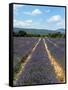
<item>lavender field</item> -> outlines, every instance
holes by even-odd
[[[15,76],[14,81],[14,86],[25,85],[29,85],[44,84],[48,84],[63,83],[65,82],[65,39],[63,38],[46,38],[30,37],[14,37],[13,46],[14,49],[13,54],[13,67]]]
[[[30,52],[37,42],[39,40],[36,38],[31,38],[27,37],[29,38],[25,37],[14,37],[13,44],[13,48],[14,52],[13,50],[14,56],[14,64],[13,62],[14,66],[14,68],[19,61],[20,63],[21,58]]]
[[[41,5],[21,4],[13,4],[13,18],[12,31],[11,35],[13,39],[13,48],[12,46],[13,54],[13,61],[12,65],[13,67],[12,72],[13,70],[12,76],[13,86],[23,86],[38,85],[61,84],[65,84],[66,82],[66,24],[65,26],[66,18],[66,8],[65,6],[61,6]],[[11,12],[10,15],[11,17]]]

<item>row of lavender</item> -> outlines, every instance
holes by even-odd
[[[33,38],[29,37],[28,38],[26,37],[14,37],[13,40],[13,67],[15,68],[16,65],[20,62],[21,58],[22,58],[32,50],[32,49],[38,41],[38,38],[35,38],[31,37]]]
[[[55,38],[48,38],[48,39],[45,39],[49,49],[54,57],[57,59],[58,62],[63,68],[65,70],[65,39],[64,38],[56,38],[56,39]],[[48,40],[49,39],[49,40]]]

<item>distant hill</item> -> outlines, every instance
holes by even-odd
[[[65,33],[65,29],[61,28],[59,29],[57,29],[56,32]]]
[[[61,29],[53,30],[41,29],[31,29],[19,28],[14,28],[13,31],[15,32],[24,31],[28,33],[37,34],[43,34],[54,33],[59,32],[64,33],[65,30]]]

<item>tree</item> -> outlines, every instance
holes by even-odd
[[[19,31],[18,34],[20,36],[26,36],[28,34],[24,31]]]

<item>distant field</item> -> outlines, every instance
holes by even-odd
[[[14,79],[14,85],[29,85],[44,84],[60,83],[64,83],[65,81],[64,76],[65,78],[65,39],[63,38],[49,38],[33,37],[14,37],[13,40],[13,67],[14,71],[16,79],[15,81]],[[54,66],[54,64],[52,64],[48,54],[47,50],[49,51],[51,56],[50,57],[52,56],[55,60],[55,61],[57,64],[58,62],[57,67],[60,67],[61,68],[61,72],[63,72],[62,75],[63,73],[62,77],[63,77],[62,79],[58,78],[57,79],[58,75],[55,71]],[[24,68],[21,67],[23,66]],[[18,73],[18,76],[16,76],[17,75]],[[47,48],[46,46],[47,44]],[[21,70],[21,74],[20,72]]]

